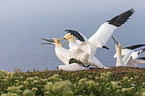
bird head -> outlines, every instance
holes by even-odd
[[[64,37],[64,39],[70,40],[71,39],[76,38],[72,35],[70,34],[72,33],[67,33]]]
[[[117,48],[121,50],[121,44],[115,40],[115,39],[112,35],[112,38],[116,47]]]
[[[114,42],[114,44],[118,46],[119,43],[117,42],[113,36],[112,37],[112,38]]]
[[[62,40],[66,39],[65,44],[64,42],[63,47],[69,40],[74,39],[75,39],[75,37],[69,33],[68,33],[62,38],[59,39]]]

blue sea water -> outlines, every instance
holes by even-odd
[[[47,69],[50,70],[57,70],[57,65],[63,64],[56,56],[54,50],[54,46],[48,45],[41,45],[44,41],[39,38],[47,38],[47,39],[56,37],[59,38],[67,34],[63,31],[66,29],[72,29],[77,30],[84,34],[88,39],[92,34],[96,32],[100,25],[109,19],[131,8],[134,8],[136,12],[125,24],[117,29],[113,34],[117,41],[121,43],[122,47],[124,47],[135,44],[145,43],[145,30],[144,28],[145,22],[143,18],[145,17],[143,6],[144,8],[144,3],[139,2],[141,3],[136,6],[136,2],[131,2],[130,5],[125,4],[121,1],[115,1],[117,3],[110,3],[114,0],[112,0],[106,4],[103,3],[104,0],[100,1],[94,1],[90,2],[80,0],[80,1],[73,0],[74,2],[70,1],[65,2],[65,0],[62,0],[62,2],[48,1],[41,2],[37,0],[28,1],[26,0],[21,2],[17,0],[12,1],[14,2],[9,3],[0,1],[1,8],[0,9],[1,14],[0,19],[0,69],[12,72],[17,68],[21,69],[23,72],[28,70],[33,71],[33,69],[42,71]],[[115,66],[116,59],[112,58],[115,53],[115,47],[111,38],[106,45],[110,50],[98,48],[95,56],[106,66]],[[138,67],[145,67],[145,65],[138,64]],[[141,56],[145,56],[144,52]],[[77,2],[84,2],[78,4]],[[68,48],[67,46],[64,47]],[[124,1],[129,2],[130,1]],[[100,4],[97,3],[100,2]]]

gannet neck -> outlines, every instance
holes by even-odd
[[[76,42],[76,41],[75,37],[72,37],[67,40],[72,43]]]
[[[73,48],[79,45],[76,43],[75,37],[74,39],[68,40],[69,42],[69,46],[71,50]]]
[[[116,50],[117,50],[117,58],[119,62],[121,59],[121,45],[119,43]]]
[[[60,40],[56,38],[54,38],[55,46],[56,47],[62,47],[62,44]]]
[[[70,42],[75,42],[75,37],[69,33],[68,33],[63,37],[66,39]]]
[[[124,66],[124,62],[122,61],[121,52],[121,47],[120,42],[116,48],[117,54],[117,59],[116,66]]]
[[[56,44],[55,42],[55,46],[58,47],[62,47],[62,44],[59,40]]]

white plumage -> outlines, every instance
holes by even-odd
[[[64,36],[64,39],[66,39],[70,42],[69,43],[70,50],[74,58],[86,64],[95,66],[101,68],[103,67],[108,68],[104,66],[94,55],[96,51],[97,48],[100,47],[102,48],[107,42],[116,28],[120,26],[125,23],[134,12],[134,10],[132,9],[129,10],[121,14],[116,16],[110,20],[109,20],[100,26],[100,28],[96,31],[97,32],[88,39],[83,35],[81,33],[74,30],[64,30],[68,32],[69,33]],[[79,41],[80,39],[81,43],[79,42],[78,44],[76,40],[75,41],[75,36]]]
[[[52,38],[54,39],[46,40],[48,39],[42,39],[47,41],[50,43],[43,43],[46,44],[51,44],[55,45],[55,50],[56,56],[66,65],[60,65],[59,64],[58,69],[66,71],[73,71],[88,70],[89,68],[90,67],[86,67],[81,64],[75,63],[73,63],[69,64],[69,61],[72,57],[70,50],[68,49],[63,48],[62,44],[60,40],[56,38]]]
[[[108,22],[105,23],[100,26],[100,28],[87,40],[90,42],[91,46],[91,51],[93,52],[90,52],[94,55],[96,52],[96,50],[99,46],[101,49],[103,45],[104,46],[108,41],[113,33],[116,28],[117,30],[117,27],[108,23]]]
[[[89,67],[85,67],[81,65],[80,65],[77,63],[71,63],[73,64],[65,65],[59,65],[58,68],[59,70],[68,71],[78,71],[91,69]]]
[[[109,20],[101,25],[99,28],[88,40],[91,45],[91,47],[92,51],[91,49],[92,54],[95,54],[96,53],[96,49],[99,47],[102,48],[108,41],[115,30],[116,29],[127,21],[131,15],[135,12],[134,9],[131,9],[127,11],[122,13],[123,14],[120,14],[114,17],[110,20]]]
[[[71,33],[76,35],[77,33],[77,36],[81,36],[79,37],[82,42],[83,40],[83,42],[79,44],[77,43],[76,42],[75,37],[69,33],[64,36],[64,38],[68,40],[69,42],[70,51],[71,51],[73,58],[78,59],[76,60],[80,61],[85,64],[90,65],[101,68],[103,67],[105,68],[109,68],[105,66],[95,57],[95,56],[91,54],[91,47],[88,41],[87,42],[87,38],[85,42],[84,37],[83,39],[82,35],[79,34],[79,32],[72,30],[66,30],[70,32],[71,32]]]
[[[127,49],[127,47],[125,49],[121,49],[121,44],[114,39],[112,35],[112,37],[115,45],[116,51],[116,55],[115,53],[114,58],[117,58],[116,65],[116,67],[120,66],[135,67],[137,66],[137,61],[139,64],[139,61],[135,60],[138,59],[139,55],[143,52],[145,51],[145,49],[143,49],[139,51],[134,51],[133,49],[137,48],[139,48],[135,46],[137,46],[142,47],[138,45],[135,45],[128,47],[129,48],[131,47],[132,49],[131,51],[131,49]],[[144,61],[141,62],[140,60],[140,63],[144,64],[143,63]],[[142,44],[142,46],[145,46],[145,45]],[[123,59],[122,57],[123,55]]]
[[[134,9],[131,9],[121,14],[116,16],[110,20],[109,20],[100,26],[100,28],[88,39],[82,34],[79,32],[72,30],[65,30],[68,31],[68,34],[67,34],[63,37],[69,41],[69,45],[70,49],[65,49],[61,43],[60,39],[54,38],[52,40],[42,39],[51,42],[46,44],[55,44],[55,52],[57,56],[65,65],[59,65],[58,68],[67,71],[72,71],[85,70],[90,69],[82,64],[92,65],[100,68],[104,67],[105,68],[109,68],[105,66],[94,56],[97,48],[99,47],[101,48],[105,45],[116,28],[120,26],[125,23],[134,12]],[[74,62],[71,63],[69,62],[71,58],[73,58],[79,61],[78,63]],[[78,39],[77,41],[75,38],[75,37]],[[81,61],[82,63],[79,62]],[[107,48],[106,46],[105,48]]]

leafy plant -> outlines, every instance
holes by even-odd
[[[0,95],[3,96],[74,96],[78,95],[93,96],[145,96],[145,76],[143,72],[138,71],[112,72],[111,71],[116,69],[109,70],[101,69],[97,69],[100,71],[91,71],[93,70],[73,72],[57,71],[52,71],[44,70],[46,71],[33,70],[33,72],[28,71],[23,73],[20,69],[16,69],[15,72],[7,72],[3,70],[0,70]]]

